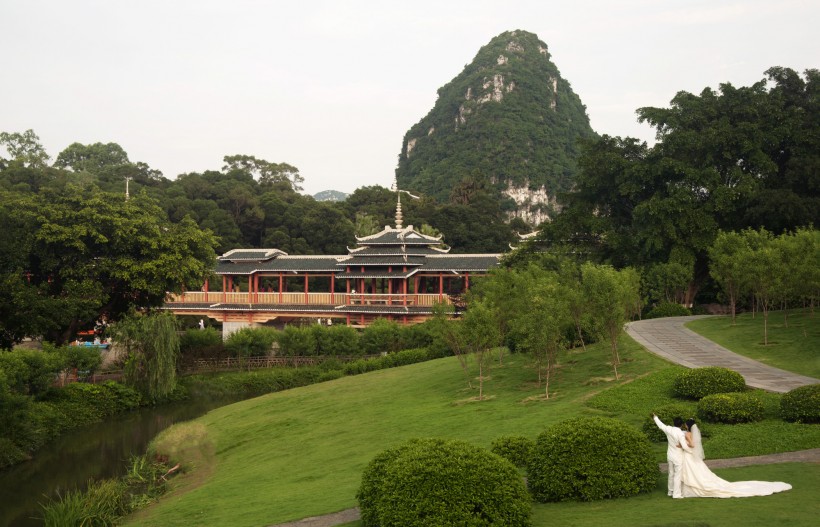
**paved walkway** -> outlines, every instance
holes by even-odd
[[[784,393],[801,386],[820,383],[818,379],[789,372],[772,367],[734,353],[684,327],[686,322],[709,316],[709,315],[674,317],[635,321],[627,324],[626,330],[629,335],[648,350],[673,362],[691,368],[717,366],[728,368],[738,372],[743,376],[748,386],[774,392]]]
[[[804,463],[820,463],[820,448],[813,449],[765,455],[723,459],[705,460],[705,464],[712,469],[717,468],[744,467],[747,466],[793,462]],[[661,472],[666,473],[668,469],[667,463],[661,463],[659,466]]]

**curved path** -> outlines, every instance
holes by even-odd
[[[630,336],[649,351],[678,364],[691,368],[717,366],[728,368],[738,372],[743,376],[748,386],[774,392],[784,393],[801,386],[820,383],[820,379],[804,376],[769,366],[732,352],[684,327],[684,323],[711,315],[675,317],[642,320],[628,323],[625,329]]]
[[[649,351],[678,364],[691,368],[710,366],[722,366],[741,373],[749,386],[775,392],[783,393],[800,386],[820,383],[820,379],[800,375],[771,367],[734,353],[684,327],[686,322],[711,315],[674,317],[644,320],[628,323],[625,329],[630,336]],[[707,460],[707,465],[713,468],[719,468],[789,462],[807,462],[820,463],[820,448],[802,451],[728,459]],[[271,527],[332,527],[360,519],[360,512],[357,507],[330,514],[308,518]],[[662,472],[667,469],[664,462],[660,467]]]

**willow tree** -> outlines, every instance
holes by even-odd
[[[125,382],[141,392],[149,401],[157,401],[166,398],[176,386],[176,367],[179,354],[179,340],[176,318],[171,314],[166,312],[143,315],[138,313],[125,318],[116,324],[113,329],[113,336],[117,344],[123,347],[126,353],[124,372]]]

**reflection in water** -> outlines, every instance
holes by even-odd
[[[0,527],[12,526],[16,527],[41,526],[43,521],[35,519],[41,515],[39,504],[67,491],[85,487],[88,481],[118,476],[126,473],[126,465],[131,456],[143,454],[152,438],[162,430],[175,423],[196,418],[213,409],[237,401],[222,399],[194,399],[156,408],[147,408],[121,416],[111,421],[88,426],[63,435],[36,452],[33,460],[0,471]]]

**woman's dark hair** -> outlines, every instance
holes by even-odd
[[[691,431],[692,427],[696,424],[694,419],[692,418],[691,418],[686,421],[686,425],[687,429]]]

